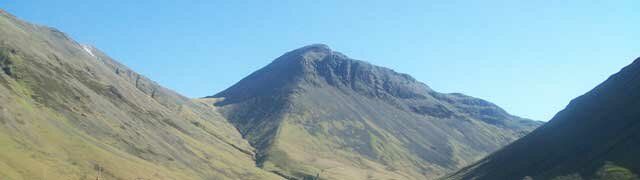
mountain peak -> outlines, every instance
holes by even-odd
[[[385,174],[395,174],[393,167],[404,166],[404,173],[414,173],[417,179],[430,179],[464,165],[510,142],[539,125],[538,123],[511,115],[496,105],[483,100],[458,94],[453,95],[438,93],[406,74],[398,73],[393,70],[350,58],[321,44],[314,44],[285,53],[270,64],[216,95],[215,106],[240,132],[257,150],[257,164],[279,174],[298,178],[313,177],[328,165],[321,162],[337,162],[328,166],[356,168],[361,167],[361,161],[352,161],[353,157],[370,161],[391,171],[381,170],[375,177]],[[329,179],[365,179],[357,177],[330,177]],[[312,167],[318,170],[308,171],[299,167]],[[313,157],[315,160],[299,159],[295,157]],[[461,132],[460,136],[456,135],[451,136],[448,132]],[[354,171],[370,173],[366,168]],[[388,179],[410,179],[401,176]],[[285,158],[288,164],[282,163]]]
[[[275,60],[272,64],[278,64],[290,66],[293,65],[298,65],[305,62],[311,62],[315,61],[320,60],[328,56],[331,56],[334,52],[328,45],[322,44],[311,44],[291,51],[286,53],[280,57]]]
[[[312,44],[288,52],[281,56],[265,67],[255,72],[228,89],[214,96],[215,97],[226,97],[227,100],[236,99],[244,99],[246,94],[264,94],[266,95],[278,92],[292,92],[301,87],[306,87],[331,86],[341,89],[351,89],[368,96],[379,96],[383,93],[394,96],[404,98],[421,96],[430,92],[430,88],[406,74],[398,73],[391,69],[378,66],[362,61],[353,59],[339,52],[334,51],[328,46],[324,44]],[[233,95],[228,92],[235,92]]]
[[[332,52],[332,49],[328,45],[320,43],[315,43],[317,44],[312,44],[305,46],[302,47],[295,50],[294,51],[306,52],[311,51],[331,52]]]

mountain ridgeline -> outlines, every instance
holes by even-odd
[[[234,126],[216,112],[212,106],[189,99],[163,87],[113,60],[95,48],[77,43],[61,32],[55,29],[26,23],[0,10],[0,119],[0,179],[20,180],[47,179],[170,179],[178,180],[199,179],[282,179],[276,175],[257,168],[253,158],[254,149],[237,131]]]
[[[326,45],[317,44],[304,47],[285,54],[226,90],[204,100],[215,104],[220,111],[258,151],[257,158],[259,167],[291,179],[315,178],[330,179],[433,179],[470,164],[535,129],[542,123],[511,115],[490,102],[460,94],[446,94],[433,91],[426,85],[405,74],[401,74],[389,69],[352,59],[338,52],[333,51]]]
[[[242,179],[434,179],[471,164],[532,131],[543,123],[511,115],[490,102],[461,94],[439,93],[408,75],[350,58],[323,45],[311,45],[289,52],[222,92],[207,98],[191,99],[165,88],[114,60],[96,48],[78,43],[59,30],[28,23],[0,10],[0,127],[0,179],[22,180],[41,179],[155,179],[165,180]]]
[[[560,112],[550,121],[527,136],[510,145],[481,161],[451,176],[450,179],[521,179],[526,176],[536,179],[576,180],[585,179],[608,180],[638,180],[636,173],[640,173],[640,111],[635,108],[640,108],[640,58],[614,75],[591,91],[573,100],[565,109]]]

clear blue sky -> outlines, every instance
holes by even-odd
[[[413,1],[341,0],[283,0],[279,1],[261,0],[196,1],[158,0],[1,0],[0,7],[25,20],[58,28],[82,43],[94,45],[128,66],[170,88],[190,97],[213,95],[267,64],[284,52],[312,43],[323,43],[356,59],[364,60],[408,74],[442,92],[459,92],[489,100],[503,107],[513,114],[539,120],[548,120],[571,100],[591,89],[640,55],[640,0],[529,0],[525,1],[505,0],[417,0]]]

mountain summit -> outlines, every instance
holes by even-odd
[[[183,179],[415,179],[434,178],[470,163],[514,140],[537,127],[540,123],[512,116],[489,102],[459,94],[437,93],[409,76],[361,61],[353,60],[323,45],[312,45],[288,53],[216,96],[203,99],[189,99],[162,86],[117,62],[96,48],[78,43],[59,30],[26,23],[0,10],[0,158],[0,176],[12,179]]]
[[[327,45],[315,44],[294,50],[283,55],[265,67],[253,73],[228,89],[208,98],[257,150],[258,166],[291,179],[315,178],[334,179],[366,179],[370,177],[404,179],[432,179],[471,163],[524,135],[539,126],[540,122],[520,118],[509,114],[499,107],[489,102],[457,93],[451,94],[438,93],[408,75],[362,61],[352,59],[341,53],[333,51]]]

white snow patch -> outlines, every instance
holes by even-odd
[[[82,45],[82,47],[87,53],[93,57],[96,57],[92,52],[88,46],[84,45]]]

